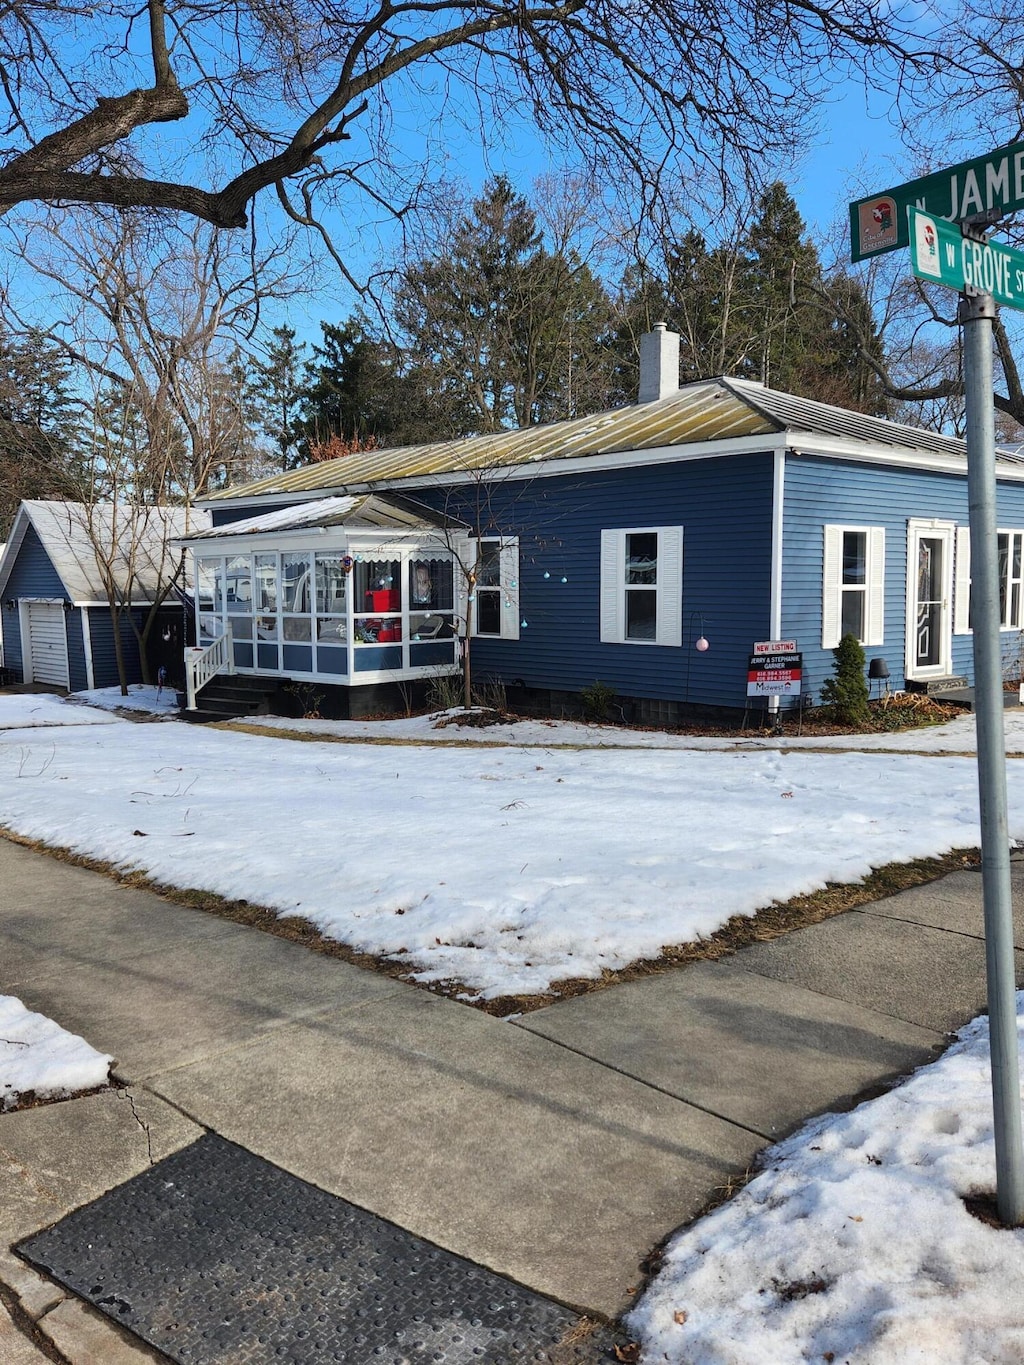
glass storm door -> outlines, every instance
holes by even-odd
[[[908,597],[908,677],[919,679],[948,676],[951,672],[951,605],[952,531],[949,527],[912,528],[910,538],[909,574],[911,591]]]

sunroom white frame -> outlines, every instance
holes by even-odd
[[[203,646],[213,638],[203,625],[202,617],[213,614],[223,630],[229,618],[252,617],[253,639],[234,639],[233,646],[236,673],[250,676],[287,678],[345,687],[385,681],[428,678],[445,673],[457,674],[461,667],[461,627],[457,607],[457,579],[461,575],[452,544],[443,532],[359,530],[340,527],[309,527],[275,534],[229,534],[192,543],[196,589],[195,610],[198,643]],[[349,555],[353,561],[398,562],[400,606],[398,611],[368,611],[354,601],[355,570],[349,575],[344,614],[345,630],[344,650],[346,673],[317,669],[317,649],[323,645],[316,638],[316,554]],[[282,555],[307,554],[311,567],[310,640],[286,642],[310,649],[311,669],[285,666],[284,640],[278,640],[278,667],[259,663],[256,618],[270,613],[260,611],[255,600],[255,556],[276,556],[277,584],[280,597]],[[251,569],[250,611],[231,613],[225,600],[215,605],[212,612],[202,605],[200,562],[226,562],[237,557],[249,557]],[[409,566],[414,560],[450,560],[453,574],[453,608],[433,608],[414,605],[409,588]],[[401,640],[375,643],[356,640],[357,622],[368,617],[400,621]],[[451,618],[453,633],[434,640],[413,638],[412,620],[432,615]],[[429,663],[413,663],[415,645],[450,644],[450,659],[438,659],[439,650],[433,649]],[[387,650],[389,659],[397,649],[401,651],[399,666],[357,667],[357,660],[367,663]],[[252,663],[239,662],[246,657],[246,645],[252,648]],[[279,623],[285,616],[278,605],[274,613]],[[341,645],[331,647],[341,653]]]

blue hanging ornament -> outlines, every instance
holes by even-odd
[[[561,583],[565,585],[568,581],[568,580],[566,576],[562,576],[561,579]]]
[[[528,622],[523,618],[520,623],[522,629],[528,628]]]
[[[543,573],[543,577],[545,580],[550,579],[550,574],[547,570]]]

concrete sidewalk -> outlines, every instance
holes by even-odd
[[[0,839],[0,987],[112,1055],[127,1089],[0,1117],[0,1248],[5,1249],[209,1130],[443,1247],[585,1312],[613,1316],[627,1306],[649,1250],[750,1164],[765,1142],[930,1058],[951,1031],[985,1006],[979,873],[965,872],[713,963],[621,985],[505,1022],[286,942],[124,887]],[[0,1294],[75,1365],[152,1358],[87,1309],[0,1249]],[[1015,893],[1024,892],[1024,866],[1014,865]],[[1018,916],[1016,943],[1024,947],[1024,916]]]

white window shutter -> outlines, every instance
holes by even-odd
[[[519,545],[518,538],[503,538],[500,547],[501,623],[501,638],[506,639],[518,639],[520,631],[519,594]]]
[[[456,619],[456,629],[459,636],[466,635],[466,619],[468,604],[468,589],[466,571],[474,564],[477,551],[476,541],[464,535],[453,537],[452,549],[455,557],[454,572],[455,581],[454,588],[454,603]]]
[[[970,634],[970,601],[971,579],[970,548],[970,529],[966,526],[957,526],[955,536],[954,596],[953,633],[959,635]]]
[[[824,531],[823,591],[822,600],[822,649],[833,649],[839,644],[841,619],[840,606],[842,567],[843,527],[826,525]]]
[[[607,643],[622,643],[625,638],[625,532],[620,530],[602,530],[601,535],[600,585],[600,640]]]
[[[865,644],[869,646],[881,646],[884,642],[885,547],[885,529],[880,527],[867,528],[867,566]]]
[[[682,646],[682,561],[683,527],[659,528],[657,584],[657,625],[656,644],[677,647]]]

